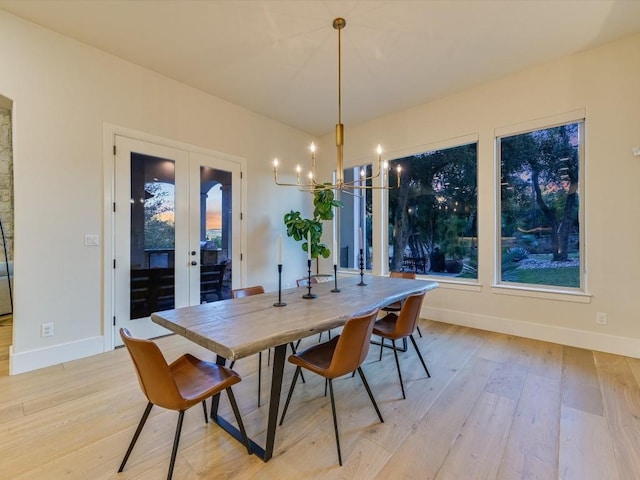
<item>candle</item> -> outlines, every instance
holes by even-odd
[[[281,265],[282,263],[282,242],[283,238],[281,233],[279,236],[278,253],[278,264]]]
[[[362,227],[359,227],[359,246],[360,250],[363,250],[363,238]]]
[[[307,259],[310,260],[311,260],[311,233],[309,229],[307,236],[308,250],[307,255]]]
[[[337,259],[337,242],[334,238],[333,245],[333,264],[336,265],[338,264]]]

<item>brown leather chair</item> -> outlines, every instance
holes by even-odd
[[[367,355],[369,348],[369,342],[377,312],[376,310],[368,314],[348,320],[342,330],[341,334],[324,343],[314,345],[303,351],[290,356],[287,361],[297,366],[295,372],[282,414],[280,424],[282,425],[296,384],[297,378],[303,368],[324,377],[328,382],[330,394],[339,464],[342,465],[340,445],[332,381],[334,379],[357,370],[362,380],[371,401],[381,422],[384,422],[361,367]]]
[[[262,285],[257,285],[255,286],[247,287],[243,288],[235,289],[231,291],[231,298],[241,298],[258,294],[263,294],[265,291]]]
[[[231,298],[236,299],[266,293],[262,285],[253,286],[235,289],[231,291]],[[262,352],[258,352],[258,359],[259,363],[258,368],[258,407],[260,407],[261,399],[261,381],[262,359]],[[295,346],[291,343],[291,348],[295,354]],[[230,368],[233,368],[235,361],[230,364]]]
[[[398,357],[396,345],[396,340],[408,337],[411,341],[423,366],[428,377],[430,377],[430,374],[413,336],[413,332],[416,328],[416,324],[420,314],[421,305],[427,292],[422,292],[424,293],[411,295],[405,299],[401,310],[398,314],[391,312],[381,319],[375,322],[373,329],[373,334],[381,337],[380,346],[380,361],[382,358],[382,352],[385,338],[391,340],[402,391],[403,398],[406,398]]]
[[[121,328],[120,335],[133,361],[140,386],[147,399],[148,403],[118,471],[122,472],[153,406],[157,405],[161,407],[179,412],[178,420],[167,478],[171,479],[174,467],[185,410],[201,402],[204,410],[205,422],[208,422],[205,400],[226,390],[240,431],[249,455],[251,452],[249,443],[231,386],[241,381],[240,377],[233,371],[222,366],[200,360],[189,354],[183,355],[169,365],[158,347],[153,341],[133,338],[127,329]]]
[[[395,271],[391,271],[388,277],[395,278],[403,278],[415,280],[416,276],[415,272]],[[402,301],[398,301],[384,307],[380,310],[387,312],[399,312],[402,307]],[[419,335],[422,339],[422,335],[418,325],[416,327]]]

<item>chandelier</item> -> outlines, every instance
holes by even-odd
[[[338,122],[335,128],[335,134],[337,151],[336,182],[318,182],[316,172],[315,146],[313,142],[310,147],[311,157],[311,168],[306,176],[306,180],[301,179],[302,168],[298,164],[296,168],[297,183],[278,182],[278,168],[279,162],[277,158],[273,160],[274,182],[280,186],[296,186],[300,191],[313,192],[320,190],[339,190],[349,194],[356,190],[375,189],[390,189],[395,187],[366,185],[366,182],[378,177],[389,168],[386,161],[382,162],[382,149],[380,145],[377,146],[377,173],[367,176],[365,170],[361,169],[359,178],[345,182],[344,173],[343,149],[344,145],[344,126],[341,122],[341,31],[346,25],[346,21],[342,18],[335,18],[332,27],[338,31]],[[397,187],[400,186],[401,167],[397,165]]]

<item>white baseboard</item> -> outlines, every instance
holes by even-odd
[[[12,346],[10,347],[9,364],[9,374],[14,375],[50,366],[90,356],[104,352],[104,337],[97,336],[63,344],[58,344],[50,347],[15,353]]]
[[[565,345],[610,353],[637,358],[640,358],[640,339],[610,335],[601,333],[543,324],[529,322],[438,308],[423,306],[421,313],[421,318],[425,318],[446,323],[502,333]]]

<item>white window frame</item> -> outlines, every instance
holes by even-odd
[[[522,296],[574,301],[587,304],[590,300],[587,286],[586,261],[587,253],[585,204],[586,154],[585,150],[586,140],[585,134],[587,122],[585,108],[494,129],[494,166],[495,170],[494,181],[494,203],[495,207],[494,218],[495,236],[494,275],[492,289],[493,293]],[[501,184],[501,170],[500,139],[504,137],[522,134],[538,130],[542,130],[571,123],[579,123],[580,140],[579,151],[579,186],[578,190],[580,230],[579,234],[580,250],[580,288],[535,284],[526,284],[501,281],[501,196],[500,192]]]
[[[431,152],[475,143],[477,145],[476,156],[477,165],[476,182],[478,190],[478,210],[480,203],[480,150],[479,133],[471,133],[406,149],[387,152],[384,159],[390,161],[427,152]],[[388,229],[389,223],[389,194],[388,190],[381,190],[381,215],[376,214],[376,197],[374,193],[374,220],[380,217],[381,224],[382,248],[376,252],[375,237],[374,238],[374,254],[379,260],[383,266],[382,274],[389,275],[388,259],[389,243]],[[432,275],[428,273],[417,275],[421,278],[437,281],[442,287],[473,291],[480,291],[480,272],[482,267],[480,255],[478,261],[478,275],[476,279],[466,278],[460,278]],[[480,245],[480,226],[478,232],[478,245]]]

